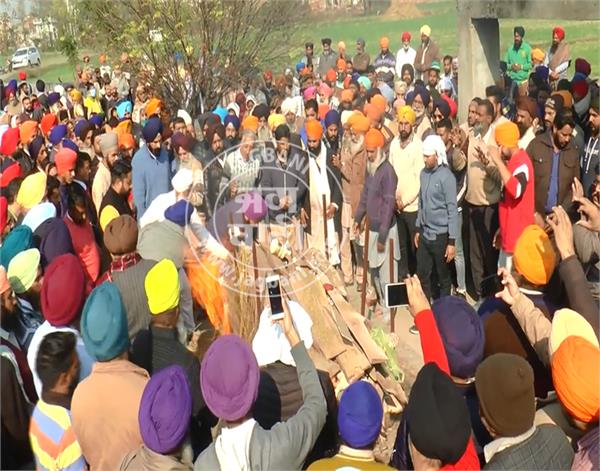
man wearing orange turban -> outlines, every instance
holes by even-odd
[[[51,130],[58,122],[57,116],[54,114],[50,113],[43,116],[40,123],[40,127],[43,133],[46,138],[48,136]]]
[[[20,129],[20,136],[21,142],[26,149],[34,138],[38,135],[38,123],[33,120],[28,120],[21,124]]]
[[[148,102],[145,109],[146,119],[148,119],[152,116],[155,115],[159,115],[159,117],[163,106],[161,100],[157,98],[151,98]]]
[[[367,103],[364,107],[364,112],[367,117],[370,121],[371,127],[375,128],[380,126],[383,113],[375,105],[371,103]]]
[[[360,197],[364,184],[367,161],[365,151],[365,135],[370,128],[370,120],[360,112],[356,111],[348,118],[347,125],[349,131],[344,134],[344,143],[341,147],[341,153],[340,157],[341,163],[343,202],[341,216],[342,235],[341,240],[341,267],[345,284],[352,285],[356,279],[358,286],[362,286],[363,278],[362,261],[363,249],[358,242],[359,237],[353,232],[354,220],[354,214],[358,208]]]
[[[387,106],[387,102],[384,96],[380,94],[376,94],[378,95],[375,95],[371,98],[370,103],[376,107],[380,112],[382,115],[385,113]]]
[[[504,186],[503,198],[499,203],[499,228],[496,233],[494,242],[500,253],[498,265],[506,268],[510,271],[512,264],[512,256],[517,241],[526,227],[534,223],[534,199],[533,170],[531,160],[525,150],[518,148],[520,133],[517,124],[510,121],[506,121],[496,126],[494,133],[499,148],[491,147],[489,154],[493,162],[498,169]]]
[[[118,144],[122,157],[130,161],[133,157],[133,155],[136,149],[136,143],[134,138],[131,133],[121,133],[118,137]]]
[[[316,248],[324,253],[332,265],[339,265],[340,259],[338,241],[341,230],[340,209],[342,205],[342,180],[338,163],[334,156],[334,151],[322,142],[323,128],[319,121],[311,118],[305,122],[309,160],[308,179],[309,197],[305,199],[304,207],[301,212],[301,221],[308,224],[306,229],[309,246]]]
[[[351,109],[352,103],[354,99],[354,92],[349,89],[345,89],[341,91],[340,98],[340,106],[344,109]],[[348,108],[343,105],[348,105],[349,107]]]
[[[397,109],[398,134],[391,142],[389,152],[389,159],[396,173],[398,180],[396,192],[396,199],[397,221],[401,254],[399,270],[399,279],[404,279],[407,275],[416,273],[416,249],[414,242],[416,231],[416,220],[418,212],[418,197],[420,186],[420,172],[424,165],[422,155],[422,142],[412,130],[416,120],[416,114],[410,105],[404,105]]]
[[[242,131],[244,131],[248,130],[257,133],[259,125],[259,118],[253,115],[249,115],[244,118],[244,119],[241,124]]]
[[[568,336],[560,345],[556,352],[552,355],[551,364],[553,381],[557,395],[563,407],[575,421],[576,426],[581,429],[588,430],[595,426],[597,428],[599,416],[600,392],[600,348],[581,337],[577,336]]]
[[[369,151],[374,151],[380,149],[384,146],[385,140],[383,134],[377,129],[372,128],[366,133],[365,138],[365,148],[367,151],[367,155],[369,155]]]
[[[378,80],[385,82],[393,89],[393,82],[395,74],[396,59],[389,49],[390,43],[389,38],[385,37],[382,37],[379,42],[380,48],[380,52],[375,59],[373,63]]]
[[[385,157],[383,150],[385,140],[383,134],[377,129],[369,129],[364,138],[367,161],[367,170],[358,208],[355,213],[354,231],[357,236],[365,217],[369,217],[369,244],[366,251],[371,279],[377,295],[380,306],[384,307],[384,286],[392,281],[390,269],[390,257],[394,258],[396,265],[400,257],[400,252],[395,215],[395,196],[398,180],[393,167]],[[390,315],[385,308],[384,318]],[[397,272],[397,268],[393,266],[394,276]]]
[[[61,183],[67,184],[73,182],[74,173],[77,157],[76,152],[71,149],[67,148],[62,148],[56,153],[55,158],[55,163],[57,171],[57,176]]]

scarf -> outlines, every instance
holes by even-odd
[[[548,64],[548,68],[553,71],[562,63],[570,60],[570,52],[568,43],[563,40],[559,44],[553,52],[552,46],[549,51],[552,55],[552,56]]]
[[[591,97],[591,92],[589,89],[588,92],[585,97],[584,97],[579,101],[578,102],[574,102],[573,107],[576,113],[579,117],[583,117],[586,113],[590,107]]]
[[[215,441],[215,450],[220,466],[221,470],[234,470],[245,471],[249,470],[251,466],[249,461],[250,443],[252,435],[256,422],[254,419],[250,419],[235,427],[229,428],[223,427],[220,434]]]
[[[367,171],[370,176],[373,176],[381,164],[385,161],[385,157],[382,151],[380,150],[376,159],[374,162],[368,161],[367,162]]]

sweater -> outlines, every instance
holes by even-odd
[[[472,132],[469,133],[467,156],[467,192],[465,197],[466,201],[472,205],[481,206],[487,206],[495,204],[500,200],[501,192],[501,178],[497,167],[490,158],[487,166],[485,165],[477,158],[476,147],[485,151],[488,145],[496,145],[494,134],[494,126],[490,127],[484,136],[476,135]]]
[[[298,215],[307,190],[306,179],[306,174],[308,171],[308,162],[306,155],[294,149],[290,149],[288,160],[284,163],[276,158],[272,161],[268,162],[263,162],[260,169],[260,185],[262,194],[268,205],[270,222],[282,224],[289,222],[288,217]],[[288,209],[282,209],[279,207],[280,203],[280,198],[286,196],[291,200]]]
[[[148,373],[127,360],[113,360],[106,362],[95,362],[91,375],[79,383],[74,392],[71,405],[73,427],[86,460],[90,466],[90,470],[117,470],[125,454],[135,450],[143,444],[139,428],[138,415],[142,394],[148,380]]]
[[[389,50],[384,53],[380,53],[374,60],[373,65],[378,80],[386,83],[392,87],[396,71],[396,59],[393,53]]]
[[[135,154],[132,160],[132,179],[134,203],[136,207],[138,219],[142,217],[144,213],[156,196],[168,192],[172,189],[171,180],[173,173],[173,166],[169,159],[168,151],[163,147],[157,157],[152,154],[147,146],[143,146]]]
[[[48,334],[59,331],[66,332],[70,332],[76,336],[76,352],[78,356],[80,365],[79,368],[79,381],[85,379],[90,373],[95,360],[87,351],[80,333],[76,330],[68,326],[64,326],[58,327],[51,325],[48,321],[44,321],[35,332],[31,340],[27,353],[27,361],[32,374],[37,395],[41,398],[42,388],[42,383],[37,373],[36,364],[37,357],[40,345],[42,341]]]
[[[424,364],[433,362],[445,373],[449,375],[450,371],[448,361],[441,336],[436,323],[435,318],[431,309],[427,309],[420,312],[415,316],[414,320],[420,334],[421,347],[423,352]],[[397,469],[407,469],[412,463],[408,462],[410,455],[408,449],[408,433],[404,419],[404,426],[401,424],[396,438],[395,447],[392,457],[391,462]],[[447,470],[476,470],[480,469],[480,465],[472,436],[469,440],[465,451],[461,458],[453,465],[445,465],[440,469]]]
[[[379,471],[392,470],[394,469],[382,463],[376,462],[372,450],[365,450],[355,449],[342,445],[339,453],[335,456],[317,461],[306,469],[312,471],[346,470]]]
[[[600,445],[599,428],[597,426],[587,432],[577,443],[577,450],[575,454],[571,470],[574,471],[590,471],[600,469]]]
[[[420,186],[420,173],[424,166],[422,151],[422,141],[413,132],[410,137],[410,141],[403,149],[400,143],[400,137],[394,138],[390,144],[389,159],[395,171],[398,178],[398,182],[396,192],[396,198],[400,198],[404,206],[403,211],[413,213],[418,211],[418,198]]]
[[[534,178],[532,165],[528,155],[521,149],[510,158],[507,166],[511,176],[504,186],[503,197],[499,204],[499,222],[502,244],[502,248],[505,252],[512,253],[518,239],[525,228],[534,223]]]
[[[278,361],[262,367],[258,395],[252,411],[254,419],[267,431],[279,422],[288,420],[302,407],[303,401],[302,393],[296,368]],[[337,425],[337,401],[334,389],[328,374],[322,371],[317,371],[319,379],[327,404],[327,420],[305,462],[305,467],[314,461],[333,455],[337,449],[338,430]]]
[[[551,425],[541,425],[536,428],[533,435],[521,442],[503,449],[495,453],[483,469],[488,470],[571,470],[574,454],[565,434],[559,427]]]
[[[93,229],[90,223],[86,221],[82,224],[76,224],[68,215],[63,219],[69,231],[75,253],[79,259],[89,280],[94,284],[100,273],[100,251],[96,241]]]
[[[441,57],[438,45],[433,40],[429,39],[426,44],[422,42],[421,43],[416,51],[414,63],[415,79],[423,78],[423,74],[430,68],[433,61],[440,61]]]
[[[425,168],[420,173],[419,211],[415,225],[423,237],[429,240],[433,240],[439,235],[447,234],[451,245],[458,235],[458,217],[456,199],[456,179],[446,165],[438,165],[433,169]]]
[[[352,60],[354,71],[360,74],[366,74],[368,68],[370,64],[370,55],[365,52],[360,53],[356,53]]]
[[[121,463],[119,471],[137,471],[141,470],[150,471],[191,471],[193,467],[192,463],[184,459],[180,459],[172,455],[164,455],[156,453],[151,450],[143,444],[140,448],[127,454]]]
[[[97,213],[99,214],[103,198],[111,186],[111,174],[110,169],[106,166],[105,162],[101,162],[98,167],[97,171],[94,177],[92,184],[92,199]]]
[[[585,152],[581,160],[581,171],[582,183],[584,191],[584,196],[591,199],[591,193],[592,185],[597,174],[600,173],[600,136],[590,137],[584,148]]]
[[[85,470],[86,466],[81,449],[72,428],[70,411],[65,406],[48,402],[40,399],[35,408],[32,415],[29,434],[36,461],[36,470],[66,470],[70,471]]]
[[[128,203],[127,199],[127,195],[121,195],[116,192],[111,185],[106,192],[98,209],[98,214],[101,215],[103,209],[108,206],[112,206],[121,215],[128,215],[133,217],[133,213]]]
[[[176,328],[171,329],[152,326],[148,329],[139,332],[134,341],[131,348],[131,361],[135,364],[148,371],[150,375],[172,365],[179,365],[186,371],[189,383],[191,387],[193,401],[192,406],[192,415],[195,420],[194,426],[190,431],[193,448],[199,450],[205,449],[212,441],[210,428],[217,422],[206,407],[200,387],[200,360],[178,340],[178,332]]]
[[[128,325],[128,332],[130,340],[134,339],[137,333],[148,326],[151,316],[149,309],[144,285],[147,272],[157,263],[153,260],[141,259],[136,264],[121,271],[111,270],[112,282],[116,285],[120,292],[127,315]]]
[[[275,424],[271,430],[264,430],[260,425],[255,425],[250,439],[248,452],[249,462],[249,469],[258,471],[272,469],[300,469],[307,455],[313,446],[325,422],[327,409],[325,400],[314,365],[301,341],[291,349],[291,353],[297,366],[298,378],[303,392],[303,404],[299,411],[289,420]],[[195,461],[194,467],[196,471],[221,469],[213,442]]]
[[[395,196],[398,180],[395,172],[390,162],[385,159],[372,176],[367,172],[358,208],[355,214],[355,221],[360,223],[366,214],[369,218],[371,231],[378,233],[378,240],[382,245],[386,242],[389,230],[396,223],[395,216]]]
[[[521,45],[518,49],[515,49],[514,44],[509,47],[505,56],[505,61],[507,65],[507,74],[511,79],[519,84],[527,80],[532,67],[531,56],[531,46],[527,43],[523,41]],[[512,70],[513,64],[518,64],[522,67],[516,71]]]

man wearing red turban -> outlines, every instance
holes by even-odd
[[[552,43],[549,49],[544,64],[549,68],[549,80],[556,83],[559,79],[567,78],[567,72],[570,62],[570,55],[569,46],[565,39],[565,32],[563,28],[557,25],[552,32]]]

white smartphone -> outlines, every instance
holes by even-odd
[[[281,292],[280,285],[280,279],[279,275],[273,275],[266,278],[266,285],[270,303],[271,311],[271,318],[274,320],[280,320],[284,318],[284,313],[283,309]]]
[[[392,283],[385,285],[385,302],[386,308],[390,308],[407,305],[408,303],[408,299],[406,285],[405,283]]]

